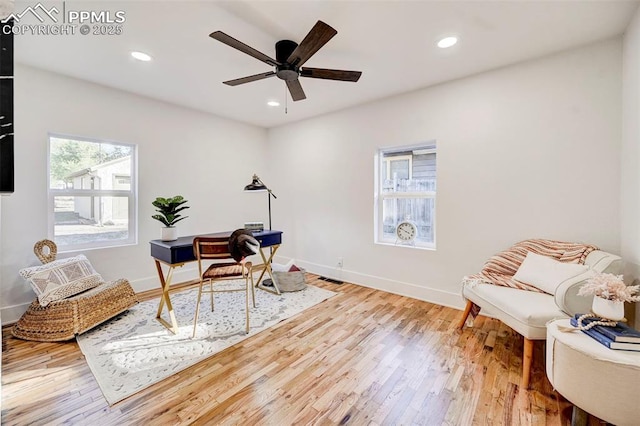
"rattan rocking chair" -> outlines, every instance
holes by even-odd
[[[11,330],[13,336],[26,340],[49,342],[63,341],[70,340],[90,329],[118,315],[138,303],[135,293],[127,279],[120,279],[115,281],[105,282],[92,289],[62,300],[51,302],[45,307],[41,306],[38,300],[34,300],[20,319]],[[53,241],[47,240],[41,240],[34,245],[34,252],[43,264],[54,261],[57,253],[57,247]]]

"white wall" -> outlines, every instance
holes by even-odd
[[[640,8],[635,14],[624,35],[623,48],[623,68],[622,72],[623,86],[623,123],[621,157],[621,252],[626,264],[625,278],[640,278],[640,113]],[[636,327],[640,327],[640,303],[636,303]]]
[[[254,172],[260,174],[279,198],[273,201],[274,228],[285,230],[281,259],[293,257],[310,271],[447,305],[460,306],[459,285],[461,276],[478,271],[488,256],[523,238],[538,237],[590,242],[615,253],[621,251],[620,213],[638,204],[637,189],[640,185],[637,119],[631,143],[626,125],[624,150],[635,147],[635,159],[624,156],[623,173],[636,173],[635,185],[620,197],[622,42],[617,39],[520,64],[267,131],[228,120],[24,66],[16,67],[16,193],[3,199],[0,307],[4,323],[16,320],[35,295],[16,273],[21,267],[39,264],[32,251],[34,241],[47,237],[46,167],[47,132],[117,140],[139,144],[139,245],[84,252],[106,279],[128,277],[138,291],[158,286],[147,242],[158,237],[160,224],[150,218],[154,197],[181,194],[190,200],[189,218],[181,223],[181,235],[237,228],[246,220],[266,220],[266,199],[240,191]],[[373,245],[373,157],[378,147],[409,144],[433,139],[438,143],[437,251]],[[638,16],[625,39],[625,87],[638,88]],[[625,95],[625,114],[637,117],[637,96],[632,111]],[[627,243],[640,252],[640,238],[624,236]],[[640,228],[632,210],[633,221],[621,230]],[[344,257],[344,270],[334,269],[338,257]],[[628,58],[634,56],[635,68],[628,70]]]
[[[32,252],[34,242],[48,237],[47,220],[47,132],[106,139],[139,144],[139,243],[133,246],[85,251],[95,268],[105,279],[128,278],[137,291],[158,287],[158,282],[154,265],[149,254],[149,241],[160,237],[160,223],[150,218],[154,212],[150,202],[158,196],[184,195],[189,201],[188,218],[179,224],[180,235],[186,235],[234,229],[249,220],[266,220],[266,206],[263,199],[242,193],[242,188],[250,182],[252,174],[265,171],[266,130],[89,83],[24,66],[17,66],[15,70],[15,142],[16,180],[15,193],[3,198],[1,244],[4,249],[0,258],[1,274],[0,306],[3,310],[2,321],[9,322],[17,320],[34,297],[33,290],[17,275],[20,268],[40,264]],[[183,275],[196,276],[186,271]]]
[[[615,253],[619,252],[621,101],[621,39],[615,39],[529,62],[523,63],[268,131],[273,176],[270,184],[279,197],[274,206],[275,226],[286,231],[281,255],[295,256],[300,264],[313,271],[382,289],[453,306],[463,306],[459,293],[461,276],[479,271],[486,258],[520,240],[533,237],[590,242]],[[379,147],[410,144],[435,139],[438,145],[437,251],[375,245],[373,239],[374,154]],[[334,270],[338,257],[344,257],[344,270]]]

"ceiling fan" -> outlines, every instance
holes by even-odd
[[[267,64],[276,67],[274,71],[262,73],[222,82],[230,86],[234,86],[276,76],[285,82],[293,100],[298,101],[307,98],[299,81],[299,77],[306,77],[333,80],[357,82],[363,72],[330,69],[302,67],[305,62],[337,34],[336,30],[322,21],[318,21],[300,44],[290,40],[282,40],[275,43],[276,59],[270,57],[228,35],[221,31],[216,31],[210,34],[210,37],[251,56]]]

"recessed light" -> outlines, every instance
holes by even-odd
[[[137,51],[132,51],[131,54],[132,57],[138,60],[143,61],[151,61],[152,57],[149,55],[145,53]]]
[[[281,104],[277,101],[268,101],[267,104],[268,106],[275,107],[279,106]]]
[[[452,37],[447,37],[443,38],[437,43],[438,47],[443,48],[448,48],[456,44],[458,40],[457,37],[450,36]]]

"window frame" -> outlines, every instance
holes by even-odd
[[[128,238],[111,241],[95,241],[87,243],[64,245],[56,244],[60,253],[84,250],[89,250],[121,246],[137,245],[138,241],[137,223],[138,211],[138,145],[134,144],[111,140],[55,133],[49,132],[47,138],[47,200],[48,222],[48,238],[55,241],[55,198],[60,196],[73,197],[125,197],[128,201],[128,213],[127,217],[128,227]],[[130,190],[98,189],[75,189],[71,188],[59,189],[51,188],[51,146],[52,138],[71,140],[81,142],[116,145],[131,148],[131,167]]]
[[[394,161],[401,161],[408,160],[409,167],[408,169],[409,179],[412,179],[412,174],[413,159],[411,155],[400,155],[394,156],[383,160],[386,164],[386,179],[391,179],[391,163]]]
[[[385,155],[410,151],[412,151],[413,155],[404,155],[396,156],[400,159],[406,159],[406,157],[410,157],[409,179],[413,179],[413,173],[412,168],[414,155],[429,154],[436,154],[436,171],[437,169],[437,148],[435,139],[421,143],[403,146],[398,146],[378,148],[374,160],[375,171],[374,176],[375,180],[374,207],[374,244],[408,247],[419,249],[436,250],[436,197],[437,189],[433,191],[401,192],[392,191],[384,192],[384,178],[389,179],[390,169],[389,157],[384,158]],[[415,240],[411,245],[399,243],[396,238],[385,237],[384,230],[384,217],[383,213],[384,205],[384,201],[390,199],[432,199],[434,204],[433,209],[432,221],[431,225],[433,230],[433,242],[427,243]],[[383,168],[382,165],[384,161],[386,164],[386,176],[381,176]]]

